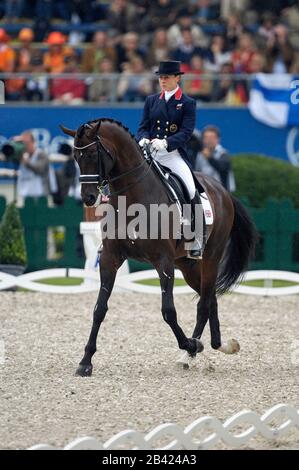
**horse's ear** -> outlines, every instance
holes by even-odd
[[[62,125],[59,125],[60,129],[64,132],[63,133],[72,137],[75,137],[76,133],[76,131],[72,130],[67,128]]]

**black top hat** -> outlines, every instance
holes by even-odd
[[[180,71],[180,66],[181,62],[177,61],[163,61],[159,63],[159,68],[155,73],[158,75],[181,75],[185,73]]]

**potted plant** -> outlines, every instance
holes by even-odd
[[[25,270],[27,262],[27,257],[24,234],[24,230],[17,207],[16,207],[15,203],[9,203],[6,207],[0,226],[0,271],[14,275],[21,275]]]

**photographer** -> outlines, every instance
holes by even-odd
[[[196,158],[194,170],[199,171],[220,181],[225,188],[231,192],[235,191],[235,181],[231,166],[230,157],[227,151],[222,146],[220,143],[220,130],[215,126],[206,126],[202,133],[202,149],[198,154]]]
[[[13,138],[14,142],[22,142],[24,149],[20,159],[20,163],[18,172],[17,189],[18,196],[23,198],[28,197],[33,197],[48,196],[49,192],[49,162],[47,154],[42,150],[37,148],[35,142],[33,134],[29,131],[25,131],[20,136]]]
[[[68,195],[72,195],[77,199],[81,200],[80,194],[81,186],[79,183],[79,177],[77,165],[73,157],[73,152],[72,145],[65,142],[60,145],[59,151],[59,155],[64,157],[64,161],[60,168],[55,171],[56,180],[57,184],[57,191],[52,193],[53,201],[56,205],[63,205],[65,199]],[[79,195],[77,194],[79,189]]]

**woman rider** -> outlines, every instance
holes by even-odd
[[[180,71],[180,62],[176,61],[164,61],[159,63],[159,69],[155,72],[159,77],[159,82],[161,89],[161,93],[155,94],[147,97],[144,106],[143,116],[137,132],[137,140],[142,148],[149,143],[153,152],[153,158],[180,176],[185,183],[189,191],[192,207],[196,204],[201,204],[190,167],[188,162],[186,145],[194,131],[196,118],[196,101],[184,94],[179,86],[180,76],[184,73]],[[203,242],[196,236],[187,257],[198,259],[202,258],[203,246]]]

